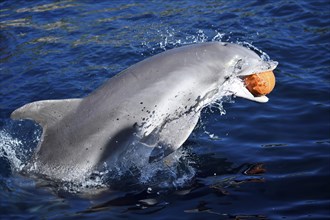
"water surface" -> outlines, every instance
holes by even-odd
[[[120,218],[151,219],[330,219],[330,76],[329,72],[330,62],[330,2],[325,0],[309,1],[151,1],[146,2],[126,1],[20,1],[11,0],[0,3],[0,203],[0,218],[27,219],[44,218],[115,219]],[[280,63],[275,72],[277,79],[276,89],[269,95],[270,101],[264,105],[237,98],[228,100],[219,107],[206,108],[197,127],[182,148],[172,156],[174,163],[147,167],[118,175],[95,175],[92,179],[77,185],[66,183],[57,184],[49,183],[19,174],[19,170],[28,162],[41,134],[40,128],[32,122],[16,122],[9,118],[11,112],[26,103],[38,100],[84,97],[99,86],[107,79],[133,64],[168,49],[206,41],[245,42],[253,45]],[[100,189],[111,184],[112,190],[103,192],[97,197],[88,194],[89,189]]]

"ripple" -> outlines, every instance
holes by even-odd
[[[55,10],[68,8],[72,7],[76,7],[78,5],[70,3],[75,1],[62,1],[60,2],[59,2],[47,4],[40,5],[32,7],[25,8],[21,8],[16,10],[17,13],[31,12],[35,13],[51,11]]]

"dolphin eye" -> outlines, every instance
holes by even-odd
[[[242,70],[244,66],[245,62],[244,63],[243,59],[238,59],[235,65],[234,66],[234,72],[236,72],[236,73]]]
[[[265,63],[267,64],[267,69],[271,69],[272,67],[271,63],[269,62]]]

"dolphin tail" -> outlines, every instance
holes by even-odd
[[[68,114],[68,112],[74,111],[79,105],[82,99],[65,99],[61,100],[50,100],[38,101],[27,104],[17,109],[11,114],[11,118],[16,120],[19,119],[28,119],[33,120],[40,124],[41,126],[50,125],[60,120]]]

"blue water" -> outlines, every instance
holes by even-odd
[[[330,41],[330,2],[326,0],[304,1],[210,1],[116,1],[21,1],[9,0],[0,2],[0,219],[36,219],[40,218],[59,219],[67,218],[88,219],[117,219],[121,218],[144,219],[330,219],[330,213]],[[180,159],[164,167],[152,167],[129,174],[110,176],[106,179],[97,177],[86,182],[75,185],[68,183],[49,183],[19,172],[21,168],[28,163],[41,134],[40,126],[28,121],[12,121],[9,116],[12,111],[25,104],[36,100],[84,97],[108,79],[133,64],[168,49],[206,41],[247,42],[268,54],[271,59],[278,61],[279,65],[275,71],[277,83],[268,103],[261,104],[237,98],[228,100],[219,107],[206,108],[197,127],[187,141],[175,154]],[[84,193],[89,190],[104,189],[99,195]]]

